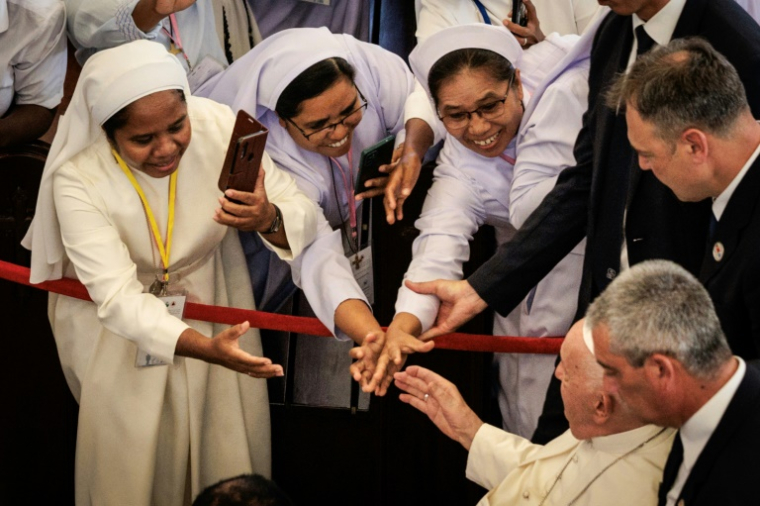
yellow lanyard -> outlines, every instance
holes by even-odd
[[[167,284],[169,277],[169,262],[174,222],[176,193],[177,171],[171,174],[170,179],[169,202],[166,245],[164,246],[156,220],[148,202],[142,189],[132,173],[124,161],[116,151],[112,149],[113,154],[120,167],[131,183],[137,192],[142,202],[147,217],[150,223],[163,265],[163,282]]]

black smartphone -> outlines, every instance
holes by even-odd
[[[512,11],[511,20],[512,22],[521,26],[527,26],[527,9],[521,0],[512,0]]]
[[[367,190],[364,186],[367,180],[379,177],[384,177],[388,175],[379,171],[380,166],[391,163],[394,149],[395,135],[390,135],[372,146],[362,151],[360,158],[358,175],[355,186],[355,191],[357,194]]]

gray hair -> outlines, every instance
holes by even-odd
[[[700,378],[711,378],[732,355],[708,293],[698,280],[683,268],[674,263],[663,260],[653,260],[641,263],[622,273],[607,288],[590,306],[586,316],[592,329],[604,324],[609,334],[611,353],[623,356],[633,367],[641,367],[647,358],[656,353],[664,354],[678,360],[690,375]]]
[[[741,114],[749,108],[744,87],[735,68],[704,39],[692,37],[670,41],[668,45],[658,47],[638,58],[628,73],[617,77],[606,96],[607,106],[616,109],[627,104],[635,108],[643,120],[653,124],[658,135],[667,142],[674,142],[683,131],[689,128],[696,128],[725,139],[731,132]]]

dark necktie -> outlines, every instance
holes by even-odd
[[[683,460],[683,446],[679,430],[676,434],[673,445],[665,466],[663,474],[663,479],[660,485],[658,496],[658,506],[664,506],[667,502],[667,496],[675,482]]]
[[[712,211],[710,214],[709,235],[709,242],[712,242],[714,239],[718,224],[718,220],[716,219],[715,215]]]
[[[644,27],[644,25],[640,25],[635,29],[635,33],[637,42],[637,58],[643,54],[647,52],[656,44],[654,40],[648,35]]]

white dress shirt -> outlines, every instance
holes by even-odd
[[[63,94],[63,83],[66,71],[66,48],[64,3],[59,0],[0,0],[0,117],[2,117],[14,103],[18,105],[36,105],[47,108],[54,108],[59,104]]]
[[[723,213],[734,192],[748,171],[760,154],[760,144],[758,146],[739,172],[730,183],[713,202],[712,212],[718,222],[721,218]]]
[[[738,362],[738,367],[731,379],[680,428],[680,435],[683,445],[683,460],[679,469],[677,477],[671,489],[668,493],[666,506],[674,506],[692,469],[700,455],[719,423],[745,375],[746,365],[741,358],[735,357]]]

